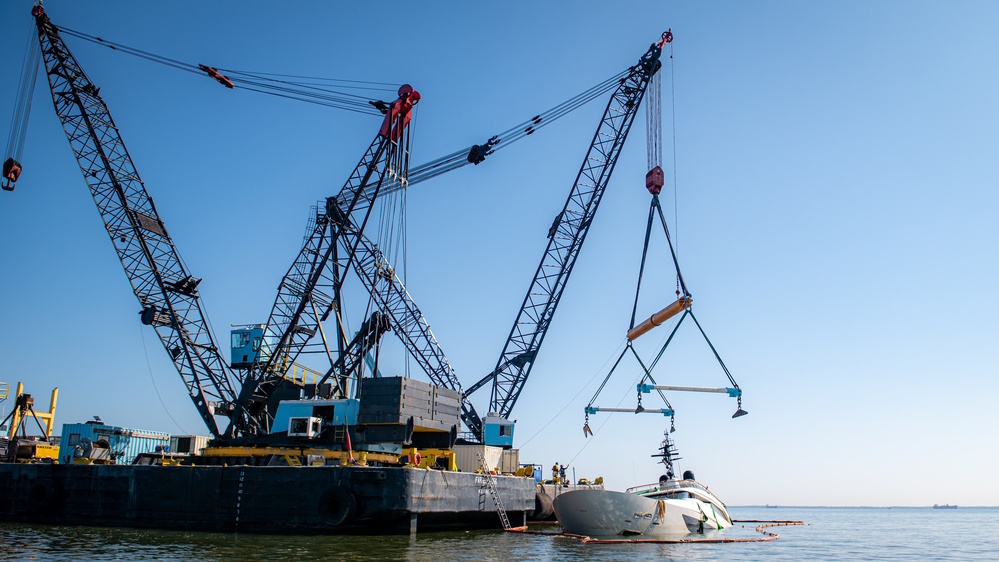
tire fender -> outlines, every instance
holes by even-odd
[[[344,486],[338,486],[326,491],[320,496],[318,508],[319,514],[324,523],[332,527],[337,527],[348,523],[354,519],[357,513],[357,499],[351,490]]]

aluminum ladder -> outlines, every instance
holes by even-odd
[[[509,519],[503,506],[495,483],[489,469],[486,465],[484,457],[480,454],[478,456],[486,482],[486,484],[504,529],[508,531],[512,528]]]

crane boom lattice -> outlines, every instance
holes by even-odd
[[[144,324],[153,326],[181,376],[198,411],[212,435],[220,435],[214,415],[227,413],[235,398],[233,376],[221,358],[200,303],[197,287],[200,280],[187,271],[136,169],[99,90],[86,75],[63,41],[41,6],[36,6],[31,13],[35,16],[44,64],[56,111],[136,297],[143,309],[141,318]]]
[[[495,369],[469,389],[469,393],[491,382],[490,410],[505,418],[509,417],[527,379],[568,280],[651,78],[661,67],[660,57],[663,45],[672,39],[672,35],[667,32],[660,41],[651,45],[648,51],[620,82],[608,103],[565,205],[555,218],[548,234],[548,244]],[[473,432],[481,434],[481,428],[473,428]]]

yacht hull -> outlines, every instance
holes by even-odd
[[[554,500],[554,510],[561,525],[567,533],[596,537],[626,536],[673,537],[722,529],[731,526],[727,513],[719,513],[717,508],[709,503],[692,498],[682,499],[656,498],[629,493],[604,490],[576,490],[561,494]]]

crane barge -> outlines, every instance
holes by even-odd
[[[495,503],[480,499],[488,483],[492,497],[501,498],[506,510],[523,518],[535,506],[534,480],[513,477],[491,478],[471,472],[456,472],[453,455],[403,454],[393,438],[382,451],[353,451],[353,443],[370,443],[379,436],[363,435],[365,414],[376,421],[370,434],[387,426],[412,435],[414,418],[452,443],[458,418],[458,394],[419,381],[397,378],[365,379],[369,405],[390,405],[388,416],[408,416],[392,424],[363,409],[357,400],[339,395],[324,401],[308,401],[308,413],[295,408],[296,399],[272,405],[270,392],[284,381],[269,357],[258,355],[248,362],[241,378],[225,361],[205,319],[198,289],[201,280],[186,269],[97,87],[85,73],[40,3],[31,9],[54,106],[139,304],[141,323],[153,328],[172,360],[209,432],[215,437],[213,451],[181,466],[54,463],[0,465],[0,520],[60,524],[88,524],[227,531],[272,532],[416,531],[420,529],[496,525]],[[386,119],[344,191],[350,204],[331,197],[326,211],[336,235],[320,238],[349,244],[347,267],[360,246],[376,257],[379,252],[362,238],[363,222],[374,196],[364,189],[387,173],[419,93],[405,85],[398,100],[386,108]],[[346,372],[377,336],[359,338],[352,354],[335,363],[335,371]],[[428,395],[434,412],[413,411],[405,398]],[[272,440],[254,448],[236,439],[270,434]],[[313,291],[295,309],[314,308]],[[274,431],[274,416],[282,417],[285,431]],[[12,185],[20,175],[10,172],[4,176]],[[282,333],[296,334],[294,320]],[[334,278],[342,282],[343,266]]]
[[[394,531],[496,523],[495,508],[525,518],[536,506],[534,479],[491,476],[455,470],[452,447],[463,422],[472,441],[509,447],[506,439],[495,440],[491,428],[504,425],[526,379],[650,77],[659,70],[662,41],[656,42],[621,78],[565,206],[549,232],[550,244],[496,370],[465,392],[422,315],[377,248],[362,232],[381,183],[404,176],[402,139],[419,93],[404,85],[396,101],[382,105],[386,120],[339,195],[328,199],[298,259],[286,275],[268,323],[234,334],[249,347],[245,359],[235,352],[227,365],[205,319],[198,289],[201,279],[188,272],[136,169],[97,86],[85,74],[40,3],[33,8],[42,58],[55,108],[140,306],[140,321],[156,330],[214,441],[214,451],[183,467],[115,465],[10,465],[2,467],[10,484],[0,501],[0,520],[52,523],[79,523],[248,532],[341,532],[359,529]],[[340,290],[348,269],[354,271],[379,306],[352,340],[338,324],[338,355],[306,401],[287,399],[309,389],[287,378],[285,369],[326,318],[342,309]],[[357,387],[365,399],[349,398],[345,383],[382,334],[393,329],[435,385],[396,377],[359,379]],[[490,415],[483,421],[467,398],[472,391],[493,382]],[[429,399],[430,411],[410,411],[407,396]],[[380,407],[378,396],[389,396],[391,411],[363,410],[365,403]],[[19,169],[4,174],[10,185],[18,180]],[[473,163],[479,163],[489,151],[480,149]],[[412,447],[421,438],[428,446]]]

